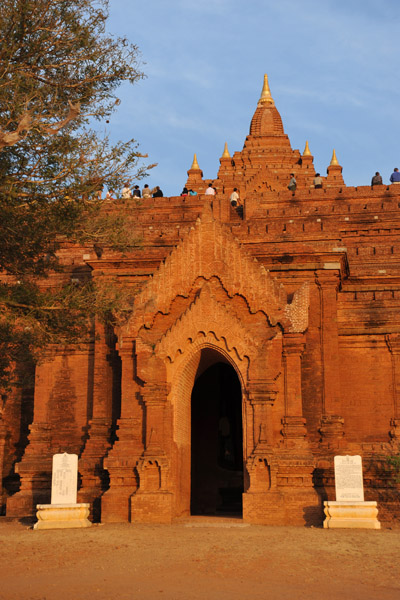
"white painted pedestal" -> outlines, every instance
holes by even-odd
[[[34,529],[52,529],[75,528],[80,528],[89,527],[93,524],[88,520],[90,509],[90,503],[81,503],[79,504],[47,504],[37,505],[37,511],[36,515],[38,519],[37,523],[34,525]]]
[[[323,523],[324,528],[352,528],[375,529],[380,529],[381,525],[377,518],[378,513],[377,502],[373,501],[324,501],[324,511],[326,518]]]

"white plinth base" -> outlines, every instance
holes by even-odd
[[[89,527],[93,524],[88,520],[90,509],[90,503],[81,503],[79,504],[61,504],[37,505],[37,511],[36,515],[38,519],[37,523],[34,525],[34,529],[52,529],[75,528],[80,528]]]
[[[324,511],[326,518],[323,524],[324,528],[353,528],[376,529],[380,529],[381,525],[377,518],[378,512],[377,504],[375,501],[361,502],[350,502],[324,501]]]

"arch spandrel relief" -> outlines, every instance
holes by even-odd
[[[203,333],[206,337],[213,336],[224,345],[229,353],[235,351],[239,360],[243,360],[244,356],[256,351],[259,342],[251,337],[238,319],[231,315],[213,296],[209,284],[205,284],[199,295],[186,312],[177,320],[172,328],[167,331],[156,346],[156,350],[160,357],[168,358],[170,362],[174,362],[177,353],[183,353],[186,346],[196,340],[199,333]]]

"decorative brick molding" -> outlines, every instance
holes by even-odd
[[[306,284],[294,296],[293,305],[288,305],[286,292],[284,286],[271,277],[268,271],[243,249],[227,227],[214,220],[208,204],[202,216],[188,235],[169,255],[135,300],[131,318],[128,324],[121,329],[120,336],[136,337],[141,327],[150,328],[155,315],[160,312],[166,314],[170,311],[170,307],[178,291],[181,296],[187,297],[196,279],[200,277],[208,280],[214,277],[218,278],[230,297],[237,294],[245,298],[251,312],[263,311],[273,326],[279,323],[289,331],[303,331],[307,328],[308,288]]]
[[[176,355],[185,351],[185,347],[193,342],[200,332],[206,337],[214,336],[217,341],[222,341],[228,352],[235,351],[240,361],[244,356],[254,352],[258,342],[251,337],[239,319],[235,318],[228,310],[217,301],[212,293],[211,286],[206,282],[203,286],[198,297],[190,307],[163,336],[157,345],[156,350],[161,358],[168,358],[169,362],[174,362]]]

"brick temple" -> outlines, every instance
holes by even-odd
[[[96,324],[97,334],[89,344],[47,348],[45,360],[36,367],[34,390],[17,390],[5,399],[0,427],[1,500],[7,517],[33,516],[36,504],[50,502],[52,455],[61,451],[79,454],[79,502],[91,502],[93,517],[102,521],[167,522],[190,515],[235,514],[252,523],[279,524],[322,524],[324,499],[335,500],[333,456],[361,454],[363,460],[365,499],[378,501],[380,521],[399,517],[398,486],[386,460],[400,451],[400,185],[346,187],[335,150],[321,189],[315,189],[313,157],[307,142],[303,153],[292,148],[266,79],[242,150],[230,155],[226,144],[216,179],[206,181],[195,156],[185,185],[198,193],[194,196],[144,199],[138,208],[129,201],[106,204],[105,210],[123,213],[142,243],[124,255],[65,243],[58,253],[66,273],[52,275],[46,285],[56,285],[61,277],[115,280],[137,291],[130,319],[114,331]],[[229,197],[236,186],[243,202],[243,215],[230,205]],[[287,188],[292,172],[298,185],[294,193]],[[216,196],[204,194],[210,183],[216,190]]]

